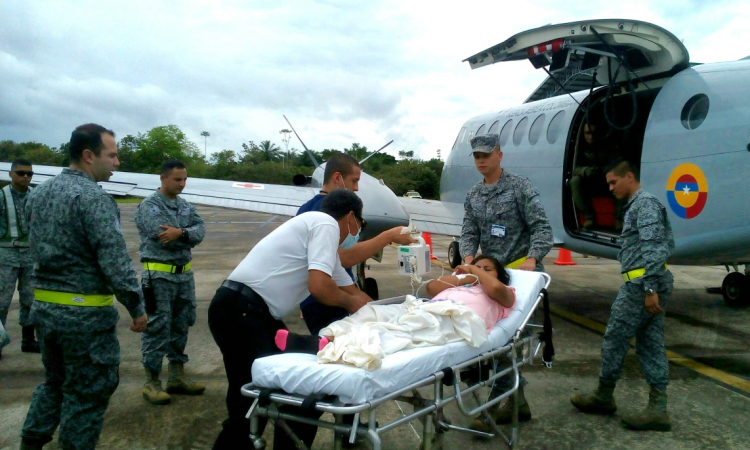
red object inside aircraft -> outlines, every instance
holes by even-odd
[[[592,199],[592,205],[595,212],[595,222],[596,226],[607,227],[613,227],[615,220],[615,208],[614,199],[607,197],[596,197]],[[579,223],[584,223],[585,219],[584,215],[580,212],[579,217]]]

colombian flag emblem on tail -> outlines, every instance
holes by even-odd
[[[668,203],[673,212],[679,217],[687,219],[691,219],[699,215],[702,211],[707,201],[708,189],[707,181],[703,173],[699,167],[690,163],[685,163],[675,168],[671,174],[666,186]]]

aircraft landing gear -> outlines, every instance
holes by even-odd
[[[722,283],[722,294],[724,299],[728,306],[735,307],[745,307],[750,306],[750,281],[747,275],[740,272],[732,272],[727,274]]]
[[[363,291],[374,300],[379,300],[379,293],[377,281],[374,278],[368,277],[365,280],[364,287]]]
[[[355,277],[355,282],[358,288],[368,295],[374,300],[379,300],[379,293],[377,281],[373,278],[369,277],[366,277],[365,270],[370,268],[363,262],[358,265],[356,271],[354,271]]]
[[[462,260],[460,253],[458,241],[452,241],[449,246],[448,251],[448,261],[451,268],[454,268],[461,264]]]

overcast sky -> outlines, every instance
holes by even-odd
[[[413,150],[417,156],[429,159],[441,148],[444,160],[463,122],[474,115],[520,104],[546,76],[526,61],[494,65],[473,71],[462,60],[519,32],[547,24],[597,18],[627,18],[651,22],[673,32],[688,48],[692,62],[734,61],[750,54],[750,1],[666,1],[591,2],[522,0],[441,2],[413,1],[152,1],[89,1],[1,0],[0,5],[0,140],[35,141],[55,146],[68,140],[73,127],[92,121],[113,129],[119,138],[171,123],[179,126],[202,150],[204,142],[201,131],[209,131],[208,154],[225,149],[240,150],[242,142],[270,140],[283,147],[279,131],[287,126],[281,114],[286,114],[310,149],[345,148],[355,141],[373,150],[394,139],[387,152],[395,156],[399,150]],[[289,147],[302,148],[295,139]]]

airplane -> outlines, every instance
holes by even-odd
[[[522,32],[466,59],[472,69],[509,61],[529,60],[536,69],[543,68],[549,76],[522,105],[478,115],[463,123],[442,171],[439,201],[399,198],[419,230],[459,237],[466,193],[480,178],[473,161],[469,139],[485,133],[498,133],[503,155],[502,168],[529,178],[537,189],[553,230],[554,245],[583,254],[615,259],[620,246],[619,232],[614,229],[614,202],[602,177],[603,194],[592,200],[597,215],[593,229],[581,228],[582,215],[575,209],[569,184],[578,156],[586,117],[606,130],[607,151],[631,160],[640,167],[642,188],[656,196],[667,209],[677,245],[669,263],[689,265],[725,265],[728,272],[721,286],[725,301],[732,306],[750,306],[750,196],[743,192],[750,175],[750,59],[698,65],[690,64],[688,51],[677,37],[659,26],[636,20],[605,19],[550,25]],[[449,246],[449,262],[453,267],[461,262],[457,241]],[[743,274],[737,266],[745,265]]]
[[[194,204],[259,212],[282,216],[294,216],[301,205],[316,195],[323,183],[325,164],[318,164],[311,177],[297,175],[294,180],[304,186],[291,186],[239,181],[231,181],[196,178],[189,178],[181,197]],[[357,194],[363,201],[363,218],[368,225],[362,229],[360,239],[365,240],[393,227],[409,225],[409,217],[393,192],[381,181],[362,171]],[[98,183],[102,188],[114,196],[132,196],[146,198],[162,186],[159,175],[123,172],[115,171],[109,181]],[[373,279],[365,276],[366,263],[362,263],[355,272],[355,280],[360,288],[373,298],[378,298],[377,282]],[[63,167],[39,165],[34,164],[32,186],[37,185],[56,176],[62,171]],[[10,162],[0,162],[0,182],[10,182]]]
[[[500,62],[528,59],[534,66],[548,71],[549,76],[521,106],[478,115],[466,121],[460,130],[442,172],[439,201],[398,197],[381,181],[363,172],[358,193],[364,204],[363,216],[368,223],[362,238],[371,237],[391,227],[411,223],[421,231],[454,236],[460,236],[465,195],[480,178],[471,157],[470,139],[482,133],[499,133],[505,169],[529,178],[536,187],[552,226],[554,245],[588,255],[615,259],[620,246],[619,235],[613,227],[613,199],[606,195],[599,197],[595,228],[583,230],[568,185],[576,160],[586,116],[607,121],[609,139],[641,168],[641,185],[667,205],[677,247],[669,263],[693,265],[726,265],[728,273],[722,284],[722,294],[729,305],[750,306],[750,198],[742,193],[743,180],[748,180],[750,141],[750,59],[692,66],[687,49],[673,34],[655,25],[636,20],[606,19],[551,25],[523,32],[466,59],[472,69]],[[324,165],[319,165],[310,178],[300,177],[307,187],[190,178],[183,195],[190,202],[290,216],[322,186]],[[113,194],[146,197],[159,187],[159,176],[118,172],[102,187]],[[60,173],[61,168],[35,165],[34,184]],[[377,295],[375,280],[364,278],[364,262],[357,271],[360,287]],[[449,263],[454,267],[461,262],[457,241],[449,246]],[[9,163],[0,163],[0,181],[8,181]],[[745,274],[737,269],[744,264]]]

